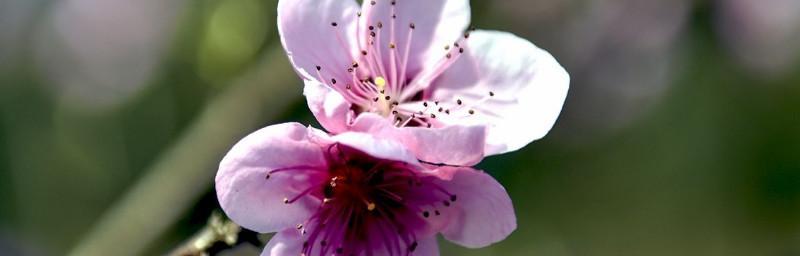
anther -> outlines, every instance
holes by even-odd
[[[427,125],[427,128],[431,128],[432,126],[431,122],[430,124],[429,122]]]
[[[265,180],[269,180],[271,176],[269,175],[271,174],[267,174],[265,177]]]
[[[391,5],[396,5],[396,1],[391,1]]]
[[[495,95],[494,92],[491,91],[490,90],[489,95],[493,97]]]
[[[463,103],[461,99],[457,99],[457,103],[458,105],[462,105],[462,103]]]
[[[464,52],[464,48],[459,48],[459,53],[463,53]]]
[[[428,103],[427,102],[423,102],[423,105],[424,107],[428,107]]]
[[[457,200],[457,196],[454,194],[455,195],[450,195],[450,201],[455,202]]]
[[[374,30],[374,26],[371,26],[371,25],[367,28],[371,31]]]
[[[444,49],[447,50],[451,49],[450,48],[450,45],[445,45]]]
[[[437,217],[438,216],[440,215],[440,212],[437,210],[435,210],[434,213]]]
[[[471,115],[475,113],[475,111],[474,110],[470,110],[467,112]]]
[[[423,217],[428,218],[430,215],[431,214],[427,211],[424,211],[423,213]]]
[[[387,95],[387,96],[384,97],[384,99],[388,101],[389,99],[390,101],[391,97]]]
[[[358,11],[357,14],[358,17],[361,17],[362,15],[361,11]]]
[[[449,115],[450,114],[450,110],[448,109],[444,111],[446,112],[445,113]]]
[[[283,200],[284,204],[289,204],[289,199],[288,198],[284,198]]]
[[[367,51],[363,50],[361,52],[362,55],[366,56],[368,53]]]
[[[377,2],[373,0],[372,2],[371,0],[371,5],[375,5],[376,3]]]
[[[367,205],[367,209],[368,211],[372,211],[375,210],[376,206],[374,203],[370,202]]]
[[[430,117],[435,119],[436,117],[436,115],[432,113],[431,115],[430,113]]]
[[[382,22],[379,22],[378,21],[377,26],[379,29],[382,28],[383,24],[382,26]]]
[[[449,207],[450,205],[450,201],[444,200],[443,203],[446,207]]]
[[[396,47],[397,46],[393,43],[390,43],[389,46],[390,49],[395,49]]]
[[[409,27],[412,29],[415,29],[415,23],[410,23]]]
[[[320,66],[316,66],[316,69],[319,71],[321,71],[322,67]]]
[[[334,22],[333,22],[330,24],[334,27],[338,26],[338,23]]]
[[[303,224],[297,224],[296,229],[298,229],[299,230],[303,228]]]
[[[452,57],[451,53],[447,53],[446,56],[446,58],[450,59]]]
[[[415,240],[409,247],[408,249],[410,253],[411,252],[415,251],[418,246],[418,244]]]
[[[332,84],[336,84],[337,83],[335,78],[332,78],[331,80]]]
[[[444,110],[441,106],[438,110],[438,112],[443,112]]]

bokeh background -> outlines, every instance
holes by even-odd
[[[518,152],[489,158],[479,165],[505,185],[516,205],[519,227],[507,240],[484,249],[470,250],[442,242],[442,255],[751,255],[784,256],[800,255],[800,1],[792,0],[524,0],[472,1],[473,23],[476,28],[506,30],[522,36],[553,53],[572,75],[570,94],[558,123],[548,136]],[[244,135],[266,125],[287,121],[314,122],[301,97],[302,88],[280,49],[274,22],[276,0],[0,0],[0,255],[161,255],[173,250],[202,228],[218,207],[212,185],[217,163],[228,148]],[[263,237],[244,231],[234,250],[218,243],[213,251],[226,255],[257,255]]]

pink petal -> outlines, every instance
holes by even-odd
[[[314,209],[314,205],[309,196],[291,204],[284,204],[283,199],[292,197],[310,186],[313,175],[293,175],[297,174],[311,174],[305,170],[292,173],[273,174],[267,179],[268,172],[274,169],[293,166],[325,166],[321,147],[309,141],[309,129],[297,123],[285,123],[267,127],[248,135],[236,144],[222,160],[215,181],[218,199],[223,209],[230,218],[243,227],[262,233],[273,232],[296,225],[307,219]]]
[[[341,94],[329,87],[316,81],[310,80],[306,80],[304,90],[308,105],[311,111],[322,126],[328,131],[335,134],[348,130],[347,123],[353,113],[350,109],[351,104],[345,100]]]
[[[566,97],[570,79],[568,74],[549,53],[526,40],[509,33],[493,31],[474,31],[468,40],[464,55],[437,79],[429,92],[433,99],[463,99],[464,108],[474,110],[474,114],[468,114],[466,109],[452,115],[442,115],[438,120],[446,124],[455,125],[488,125],[486,155],[506,153],[523,147],[529,143],[546,135],[556,121]]]
[[[471,166],[476,164],[484,158],[485,126],[451,126],[440,128],[407,127],[399,128],[393,125],[388,119],[372,113],[363,113],[357,117],[350,130],[373,134],[380,138],[392,139],[401,143],[414,153],[417,159],[430,163],[439,163],[453,165]]]
[[[347,145],[362,151],[374,157],[385,159],[405,162],[411,164],[418,164],[418,161],[412,152],[411,152],[400,143],[392,140],[380,139],[371,134],[356,132],[346,132],[332,137],[330,140]]]
[[[376,5],[371,5],[372,1],[364,0],[362,10],[364,14],[359,30],[362,48],[367,49],[368,26],[377,27],[377,23],[381,22],[383,26],[379,36],[381,41],[379,45],[386,72],[393,73],[389,67],[391,50],[387,44],[394,42],[397,46],[398,61],[405,53],[408,45],[409,32],[412,33],[406,71],[406,78],[410,79],[425,68],[430,67],[443,58],[442,47],[454,43],[463,33],[470,23],[470,8],[468,0],[450,0],[446,1],[436,0],[403,0],[399,1],[383,0],[374,1]],[[393,82],[399,79],[389,75],[388,79]],[[416,28],[411,32],[410,26],[412,22]],[[394,23],[394,38],[392,38],[392,27]],[[394,13],[396,18],[391,18]]]
[[[334,78],[340,81],[351,78],[346,69],[353,61],[359,51],[356,39],[356,19],[359,8],[355,0],[281,0],[278,4],[278,27],[282,43],[289,56],[290,61],[304,80],[322,80],[328,83]],[[323,67],[321,79],[317,74],[317,66]]]
[[[447,209],[446,218],[446,225],[441,232],[446,239],[466,247],[473,248],[484,247],[504,239],[516,229],[516,218],[510,197],[502,186],[494,179],[486,173],[469,168],[456,168],[444,167],[434,171],[436,175],[443,179],[439,185],[456,195],[458,199]]]
[[[274,235],[267,244],[261,254],[261,256],[295,256],[300,254],[304,240],[300,233],[295,229],[286,229]],[[419,240],[416,249],[409,255],[418,256],[439,256],[439,250],[436,236]],[[375,255],[389,255],[385,251],[375,253]],[[311,255],[319,255],[319,249],[315,249]]]

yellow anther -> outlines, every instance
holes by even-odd
[[[383,77],[377,76],[379,77],[376,77],[374,81],[375,81],[375,85],[377,86],[379,90],[383,90],[386,85],[386,81]]]
[[[367,207],[368,211],[373,211],[376,207],[376,205],[375,204],[370,202],[370,203],[367,204]]]

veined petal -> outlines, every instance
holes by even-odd
[[[313,80],[305,80],[304,93],[309,108],[321,125],[328,131],[332,133],[340,133],[348,130],[348,122],[351,118],[352,111],[350,109],[351,104],[337,91],[325,85]]]
[[[308,187],[315,177],[313,171],[300,169],[291,174],[269,175],[270,171],[280,168],[303,166],[325,167],[324,157],[320,146],[309,141],[309,129],[297,123],[285,123],[267,127],[248,135],[236,144],[221,161],[215,180],[218,199],[223,209],[232,220],[244,227],[262,233],[273,232],[297,225],[308,218],[314,209],[314,202],[308,196],[291,204],[284,204],[284,198],[291,197]]]
[[[414,153],[419,160],[431,163],[453,165],[471,166],[476,164],[484,158],[485,126],[449,126],[441,128],[433,128],[411,127],[398,128],[387,119],[372,113],[365,113],[358,116],[350,130],[373,134],[377,137],[391,139],[401,143]]]
[[[304,80],[322,80],[323,83],[327,83],[334,79],[345,81],[351,77],[346,70],[353,62],[359,51],[356,39],[356,21],[359,8],[355,0],[280,0],[278,4],[278,27],[282,43],[293,65]],[[317,66],[323,68],[320,72],[323,77],[317,75]]]
[[[331,137],[331,140],[354,148],[362,151],[374,157],[379,158],[405,162],[411,164],[417,164],[419,163],[414,154],[397,141],[376,138],[374,135],[365,133],[355,132],[347,132]]]
[[[458,196],[458,200],[447,209],[447,220],[444,228],[441,232],[446,239],[463,246],[471,248],[484,247],[504,239],[516,229],[516,218],[511,200],[506,191],[497,181],[486,173],[469,168],[462,168],[444,167],[436,170],[432,173],[442,179],[439,185]]]
[[[438,78],[428,92],[435,99],[458,99],[463,102],[457,106],[453,106],[454,115],[442,115],[438,120],[447,125],[488,125],[486,151],[487,155],[504,153],[516,150],[546,135],[556,121],[566,97],[570,79],[567,73],[549,53],[526,40],[509,33],[493,31],[474,31],[469,38],[469,44],[463,56]]]
[[[368,42],[370,38],[370,26],[377,30],[380,43],[375,42],[383,60],[384,70],[388,73],[392,73],[390,66],[391,62],[390,57],[391,51],[396,51],[397,55],[396,63],[401,63],[408,51],[407,68],[402,67],[397,72],[404,69],[407,75],[405,79],[411,79],[423,69],[434,65],[444,57],[443,46],[452,44],[463,35],[470,22],[470,8],[468,0],[378,0],[372,1],[364,0],[362,10],[364,14],[361,18],[359,29],[360,44],[363,50],[369,48]],[[393,50],[388,45],[393,42],[397,47]],[[389,75],[387,79],[398,81],[393,75]],[[382,28],[378,29],[378,23],[382,23]],[[413,22],[414,29],[409,28]]]

